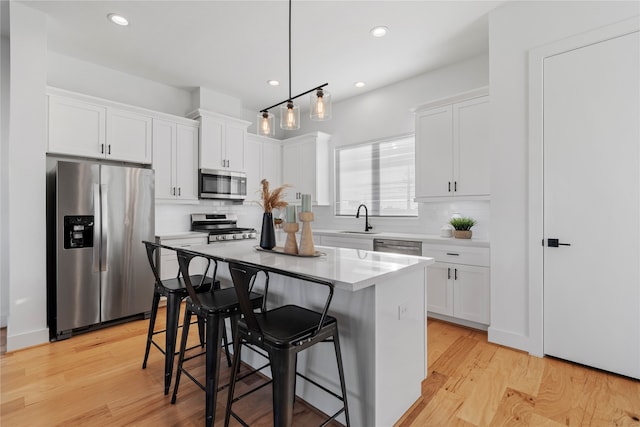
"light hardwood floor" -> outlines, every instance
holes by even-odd
[[[428,338],[429,375],[423,385],[423,398],[397,425],[401,427],[434,426],[473,426],[518,425],[541,426],[565,425],[574,426],[640,426],[640,382],[551,358],[535,358],[524,353],[488,343],[485,333],[429,319]],[[25,426],[199,426],[203,424],[204,393],[184,376],[176,405],[170,405],[170,396],[164,396],[162,390],[163,357],[153,348],[147,369],[141,370],[147,322],[140,320],[76,336],[71,339],[6,354],[0,357],[0,424],[4,427]],[[266,387],[235,407],[252,426],[271,426],[270,387]],[[321,417],[302,403],[296,403],[295,426],[319,425]],[[218,401],[216,426],[222,425],[226,392],[221,392]],[[194,360],[194,368],[199,375],[203,375],[199,360]],[[228,369],[223,367],[221,382],[228,378]],[[164,323],[164,310],[160,309],[158,323]]]

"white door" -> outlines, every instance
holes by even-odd
[[[170,122],[157,119],[153,119],[153,143],[152,164],[155,171],[155,198],[160,199],[171,200],[175,199],[176,194],[175,181],[175,164],[174,160],[175,152],[175,124]]]
[[[640,69],[639,65],[640,37],[636,32],[549,57],[544,60],[544,303],[544,353],[640,379]],[[559,239],[559,247],[548,247],[550,238]]]
[[[197,201],[198,199],[198,134],[198,128],[195,127],[178,124],[176,128],[175,173],[178,199]]]

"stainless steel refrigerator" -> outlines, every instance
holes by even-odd
[[[56,161],[51,168],[48,179],[48,239],[49,243],[48,314],[51,339],[65,339],[75,333],[148,312],[151,306],[154,279],[149,266],[142,240],[154,240],[154,172],[150,169],[85,162]]]

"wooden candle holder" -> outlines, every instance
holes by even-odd
[[[283,223],[283,229],[287,234],[287,235],[284,247],[284,252],[290,254],[298,254],[298,248],[295,234],[299,229],[299,223]]]
[[[298,251],[299,255],[305,255],[309,256],[315,254],[315,250],[310,222],[314,221],[314,214],[311,212],[299,212],[299,220],[303,223],[301,235],[300,245]]]

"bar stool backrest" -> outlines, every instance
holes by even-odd
[[[160,278],[157,266],[156,252],[161,246],[159,244],[147,241],[142,241],[146,248],[146,251],[150,266],[156,282],[157,284],[161,283],[161,278]]]
[[[197,295],[196,288],[193,284],[189,275],[189,265],[194,258],[198,257],[207,259],[207,268],[202,276],[201,283],[196,286],[200,287],[206,278],[206,274],[212,261],[215,265],[214,276],[217,269],[217,262],[215,259],[183,249],[168,248],[176,251],[178,260],[180,273],[182,276],[188,294],[194,304],[201,307],[201,303]]]
[[[250,294],[258,274],[262,270],[245,264],[236,264],[229,262],[229,268],[241,310],[248,328],[253,331],[261,335],[262,331],[254,314],[253,307],[250,300]],[[266,284],[268,285],[268,275]]]

